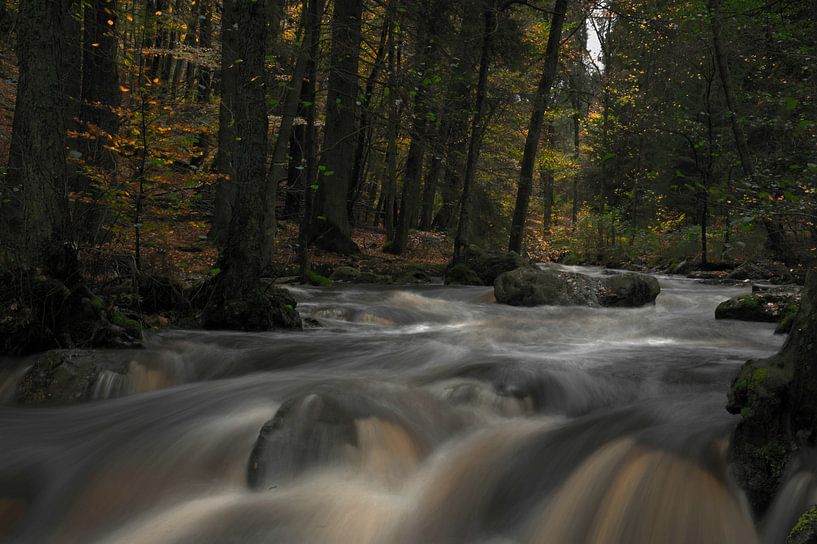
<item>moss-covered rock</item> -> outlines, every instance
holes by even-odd
[[[458,263],[446,270],[444,281],[446,285],[474,285],[479,286],[484,285],[484,283],[474,270],[472,270],[466,263]]]
[[[296,310],[297,303],[288,290],[260,283],[243,291],[240,297],[227,300],[215,301],[205,309],[202,315],[202,326],[207,329],[215,329],[251,331],[264,331],[274,329],[302,329],[303,325],[300,316]]]
[[[793,322],[791,332],[780,352],[769,359],[747,361],[733,380],[728,398],[727,411],[743,416],[733,435],[729,454],[737,480],[742,485],[755,512],[759,516],[765,512],[780,484],[781,478],[792,455],[801,448],[817,446],[817,273],[812,272],[808,276],[799,311]]]
[[[786,540],[786,544],[817,544],[817,506],[813,506],[799,518],[796,524],[789,534]]]
[[[732,298],[719,304],[715,312],[716,319],[729,319],[745,321],[777,323],[789,316],[789,320],[793,320],[793,315],[797,310],[801,295],[799,290],[794,289],[760,291]]]
[[[352,267],[346,266],[341,266],[336,268],[330,277],[331,281],[348,282],[357,282],[360,276],[360,271]]]

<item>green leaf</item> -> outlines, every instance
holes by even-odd
[[[785,103],[786,109],[790,111],[795,109],[798,105],[799,104],[798,100],[797,100],[792,97],[787,97]]]

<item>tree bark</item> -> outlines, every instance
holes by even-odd
[[[245,2],[241,0],[225,0],[223,17],[227,24],[224,28],[224,44],[222,49],[224,78],[232,83],[222,88],[222,92],[230,94],[221,98],[232,105],[233,136],[241,147],[241,153],[232,153],[229,172],[236,190],[235,207],[232,214],[227,237],[220,259],[220,267],[224,276],[221,280],[225,288],[225,298],[241,297],[243,288],[260,278],[263,268],[264,239],[263,232],[264,218],[267,135],[267,121],[264,82],[264,67],[266,36],[265,4],[261,2]]]
[[[533,181],[533,172],[540,139],[545,110],[549,101],[551,88],[555,79],[563,25],[569,0],[556,0],[552,16],[546,51],[544,68],[534,101],[534,107],[529,123],[525,146],[520,171],[516,203],[510,233],[509,250],[522,254],[523,249],[524,233]]]
[[[332,38],[323,148],[321,159],[316,208],[310,229],[314,243],[326,250],[347,254],[360,252],[351,238],[351,228],[348,215],[347,198],[350,181],[354,148],[356,126],[358,69],[361,32],[362,0],[336,0],[332,23]]]
[[[56,245],[68,239],[70,233],[66,230],[68,218],[66,159],[65,99],[62,69],[64,47],[61,24],[64,19],[65,4],[51,0],[24,0],[20,3],[17,30],[17,48],[19,76],[11,142],[9,166],[0,201],[0,235],[9,257],[20,259],[23,263],[36,264]]]

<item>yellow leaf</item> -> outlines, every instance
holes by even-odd
[[[108,19],[110,20],[107,20],[107,24],[110,26],[114,26],[114,21],[112,19]]]
[[[130,89],[124,86],[120,85],[119,87],[120,91],[124,93],[127,93],[131,90]]]

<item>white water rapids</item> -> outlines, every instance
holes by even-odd
[[[762,535],[757,534],[740,493],[730,482],[725,457],[729,434],[737,420],[723,409],[729,382],[743,360],[770,355],[783,343],[772,325],[714,320],[714,306],[746,288],[705,286],[689,280],[661,278],[662,291],[655,306],[633,309],[543,307],[517,308],[494,304],[491,288],[356,286],[293,289],[301,312],[322,322],[322,329],[258,334],[182,331],[155,333],[124,379],[111,375],[97,384],[98,401],[59,407],[0,407],[0,541],[27,543],[207,544],[224,543],[504,543],[718,543],[781,542],[793,514],[814,496],[814,478],[801,473],[787,483],[793,489],[774,508]],[[299,399],[269,457],[268,471],[257,491],[248,487],[248,462],[259,431],[287,399]],[[314,406],[327,406],[342,427],[313,423]]]

